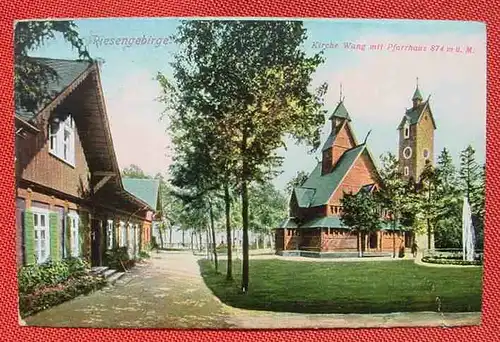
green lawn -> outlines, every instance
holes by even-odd
[[[219,261],[220,274],[215,273],[212,261],[200,260],[199,263],[205,283],[222,302],[233,307],[256,310],[309,313],[375,313],[425,311],[437,311],[436,296],[441,299],[441,311],[448,312],[481,311],[482,275],[482,268],[441,268],[418,266],[412,260],[357,262],[302,262],[279,260],[250,260],[250,280],[249,293],[243,294],[239,293],[241,274],[241,262],[234,262],[235,281],[229,283],[225,279],[226,261]]]

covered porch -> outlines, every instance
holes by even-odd
[[[401,230],[392,230],[385,226],[379,231],[362,234],[352,231],[348,227],[344,226],[338,217],[332,216],[328,217],[323,217],[314,219],[300,225],[295,218],[289,218],[280,225],[276,230],[276,254],[285,255],[318,256],[349,256],[358,255],[361,249],[364,255],[369,256],[385,255],[392,254],[395,249],[398,254],[401,249],[405,249],[405,243],[408,239],[405,236],[405,232]]]

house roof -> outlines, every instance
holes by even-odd
[[[299,187],[294,190],[299,207],[313,207],[327,204],[332,194],[334,193],[357,159],[366,148],[366,144],[361,144],[345,152],[341,157],[331,172],[327,174],[322,175],[322,164],[320,161],[317,165],[306,181]]]
[[[348,227],[343,224],[340,218],[341,217],[333,216],[327,216],[323,217],[318,217],[306,222],[299,227],[302,228],[339,228],[348,229]]]
[[[351,121],[349,114],[343,102],[344,101],[340,101],[332,114],[329,119],[331,120],[335,118],[339,118],[349,120],[347,121]]]
[[[335,127],[330,134],[324,144],[322,148],[322,151],[324,151],[331,147],[332,147],[339,132],[345,127],[348,129],[349,133],[353,140],[355,145],[359,144],[350,124],[350,119],[344,121],[340,124]]]
[[[157,209],[157,204],[159,192],[159,187],[160,183],[159,180],[153,179],[126,178],[125,178],[122,178],[122,182],[124,187],[126,191],[145,202],[147,204],[153,209]]]
[[[322,148],[322,151],[324,151],[331,147],[332,147],[333,144],[337,135],[337,130],[333,131],[332,131],[325,142]]]
[[[82,75],[92,64],[92,62],[80,60],[72,60],[52,59],[46,58],[30,57],[30,59],[53,69],[57,75],[56,79],[50,81],[47,86],[50,94],[51,92],[51,100],[53,100]],[[16,116],[28,121],[34,118],[43,108],[39,108],[34,112],[28,112],[23,108],[16,106],[15,110]]]
[[[278,228],[286,228],[291,229],[298,228],[298,225],[294,218],[290,218],[290,217],[284,220],[279,224]]]
[[[429,97],[427,100],[421,103],[414,108],[413,107],[406,110],[405,115],[404,115],[402,120],[398,127],[398,130],[402,128],[407,121],[409,125],[413,125],[418,123],[422,115],[425,111],[427,109],[429,110],[431,118],[434,128],[436,128],[435,122],[430,108]]]
[[[295,218],[288,218],[281,222],[278,228],[297,229],[297,228],[302,229],[329,228],[346,229],[351,229],[343,223],[340,217],[336,216],[325,216],[323,217],[317,217],[302,223],[300,225],[297,223]],[[382,220],[381,222],[380,229],[384,231],[401,230],[405,230],[405,228],[398,223],[395,228],[392,221],[388,221]]]
[[[99,190],[91,197],[97,204],[116,206],[124,203],[131,211],[138,207],[150,206],[139,198],[126,191],[123,185],[112,139],[100,78],[99,68],[96,62],[42,58],[32,58],[52,68],[58,75],[57,80],[50,82],[48,86],[53,96],[50,101],[33,113],[27,112],[19,108],[15,109],[16,124],[31,125],[35,128],[39,128],[41,121],[38,119],[48,113],[53,114],[59,106],[63,106],[64,111],[74,112],[73,116],[88,167],[91,174],[100,177],[98,173],[114,176]]]

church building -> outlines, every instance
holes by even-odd
[[[351,124],[351,118],[342,97],[329,119],[331,123],[331,132],[322,148],[322,158],[301,186],[294,188],[291,196],[289,217],[275,230],[276,253],[282,255],[323,256],[357,256],[361,247],[365,255],[392,255],[395,242],[397,250],[410,246],[413,238],[402,230],[393,228],[388,221],[381,230],[368,234],[363,241],[359,241],[359,236],[342,223],[340,216],[342,212],[341,200],[345,193],[356,193],[360,191],[376,191],[382,186],[380,176],[366,140],[359,144]],[[406,180],[417,180],[427,161],[433,163],[433,137],[435,125],[428,99],[424,102],[418,86],[412,100],[414,105],[407,110],[399,126],[399,154],[401,173]],[[387,212],[381,209],[381,217],[387,217]],[[422,242],[419,246],[423,246],[424,238],[420,237]]]

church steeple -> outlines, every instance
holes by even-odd
[[[344,104],[345,95],[344,97],[343,94],[342,84],[340,84],[340,96],[339,101],[336,108],[335,109],[329,119],[330,120],[332,121],[332,131],[335,131],[336,127],[345,120],[350,121],[351,121],[349,114]]]
[[[423,98],[419,88],[418,81],[418,76],[416,79],[416,88],[412,98],[413,106],[413,108],[416,108],[423,100]]]

